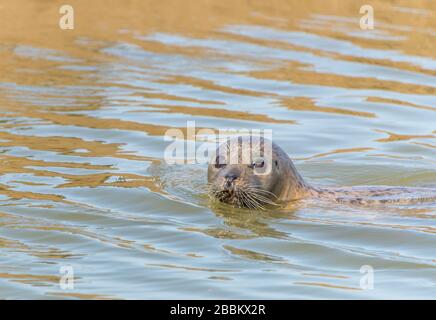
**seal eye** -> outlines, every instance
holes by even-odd
[[[257,159],[250,165],[248,166],[253,169],[254,168],[263,168],[265,166],[265,162],[264,159],[261,158]]]
[[[217,156],[216,159],[215,164],[215,168],[220,169],[225,167],[226,166],[225,162],[223,158],[219,156]]]

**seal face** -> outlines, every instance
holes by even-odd
[[[285,152],[271,141],[261,137],[245,136],[230,139],[219,146],[211,160],[208,169],[208,178],[209,194],[211,198],[238,207],[244,207],[252,209],[265,209],[266,206],[275,205],[282,200],[290,201],[297,198],[306,185],[295,169],[291,161]]]

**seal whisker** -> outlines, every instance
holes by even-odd
[[[267,190],[261,189],[257,187],[259,186],[249,186],[246,188],[250,188],[248,189],[255,191],[259,193],[262,193],[266,195],[269,195],[275,198],[276,200],[277,198],[277,196],[273,193]]]
[[[260,196],[256,194],[251,194],[251,195],[255,200],[258,203],[262,205],[263,208],[264,206],[265,205],[278,206],[277,204],[266,198]]]
[[[246,207],[250,208],[254,208],[255,206],[255,205],[251,199],[249,199],[249,198],[245,192],[241,190],[241,199],[243,203],[244,203]]]
[[[278,205],[276,204],[270,200],[266,198],[260,197],[259,195],[255,195],[254,198],[255,198],[257,202],[264,204],[274,205]]]
[[[254,195],[255,197],[264,202],[266,202],[270,204],[277,205],[277,204],[273,202],[274,201],[267,196],[274,196],[275,199],[277,199],[277,196],[276,196],[270,192],[265,190],[252,187],[247,187],[247,191]]]
[[[262,202],[264,201],[259,201],[259,200],[256,196],[255,198],[255,194],[251,193],[246,191],[245,194],[250,201],[254,204],[256,209],[259,208],[263,210],[265,210],[266,209],[262,206]]]

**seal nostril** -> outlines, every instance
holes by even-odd
[[[225,177],[228,182],[232,182],[238,178],[238,175],[237,175],[231,174],[233,175],[226,175]]]
[[[225,188],[227,189],[231,189],[234,181],[238,178],[238,175],[234,174],[228,174],[226,175],[225,176]]]

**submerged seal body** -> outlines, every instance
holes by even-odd
[[[288,155],[276,144],[266,138],[251,136],[244,136],[230,139],[220,145],[217,149],[208,166],[208,192],[211,198],[238,207],[243,207],[253,209],[263,209],[269,206],[304,199],[321,199],[339,203],[362,204],[393,203],[410,203],[418,201],[436,200],[436,189],[428,188],[382,187],[318,187],[306,183],[295,167]]]

